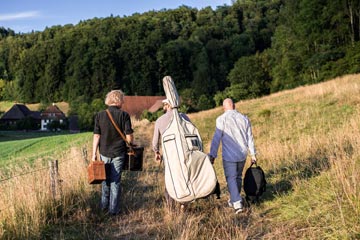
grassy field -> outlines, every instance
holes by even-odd
[[[71,147],[81,146],[83,144],[87,144],[83,141],[89,137],[89,133],[74,134],[41,132],[6,131],[0,131],[0,167],[5,173],[4,169],[9,169],[10,172],[14,165],[32,164],[36,161],[40,163],[47,163],[48,160],[54,160],[63,154],[64,149],[68,149]]]
[[[183,212],[179,209],[170,212],[166,207],[163,196],[164,188],[163,167],[154,162],[150,146],[154,123],[134,121],[136,142],[145,146],[144,172],[124,172],[122,179],[123,187],[121,216],[111,217],[99,211],[100,186],[87,185],[85,153],[90,153],[92,136],[90,132],[77,135],[42,136],[37,138],[8,141],[3,138],[0,142],[1,174],[5,174],[2,167],[10,162],[22,162],[11,168],[6,168],[6,176],[12,176],[19,172],[33,172],[29,174],[0,181],[0,239],[7,239],[360,239],[360,158],[359,154],[360,124],[360,75],[349,75],[319,84],[301,87],[253,100],[237,102],[236,109],[248,115],[252,122],[255,141],[258,153],[258,163],[266,172],[268,187],[260,205],[247,206],[244,213],[236,215],[226,205],[228,195],[220,158],[216,160],[214,165],[221,187],[222,194],[221,199],[210,198],[199,200],[189,204]],[[191,119],[199,129],[207,152],[214,130],[216,117],[222,113],[221,107],[211,110],[189,115]],[[49,178],[42,159],[54,159],[53,153],[59,161],[59,171],[62,189],[60,196],[54,199],[49,195]],[[6,153],[14,145],[18,150]],[[48,143],[44,149],[38,141]]]

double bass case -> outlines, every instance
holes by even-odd
[[[167,128],[162,135],[161,141],[162,143],[165,171],[165,184],[168,194],[175,200],[181,203],[189,202],[199,198],[206,197],[214,192],[217,182],[216,174],[214,169],[207,154],[203,153],[203,144],[198,130],[194,124],[184,119],[179,115],[178,108],[180,104],[180,100],[174,82],[170,76],[163,77],[163,85],[166,96],[173,108],[173,117]]]

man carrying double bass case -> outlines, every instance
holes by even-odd
[[[153,150],[155,153],[155,160],[160,162],[162,158],[160,153],[159,144],[160,140],[159,142],[160,137],[163,133],[169,124],[172,118],[173,118],[172,107],[168,99],[165,99],[161,102],[163,103],[163,107],[164,115],[163,115],[156,120],[155,125],[152,142]],[[165,197],[167,204],[169,208],[172,208],[174,204],[174,200],[170,197],[165,188]],[[188,121],[190,121],[190,120],[186,114],[180,113],[180,116]]]
[[[203,152],[203,146],[200,134],[196,126],[192,123],[182,117],[183,114],[179,113],[178,109],[180,105],[180,98],[176,89],[174,82],[170,76],[164,76],[163,81],[164,91],[171,107],[164,116],[158,119],[159,120],[155,127],[154,138],[155,143],[153,146],[155,147],[156,159],[160,158],[158,146],[158,137],[161,133],[161,142],[164,165],[165,188],[169,196],[177,202],[183,205],[192,202],[197,199],[207,197],[213,194],[217,184],[217,179],[215,171],[211,163],[208,155]],[[168,122],[164,121],[168,118]]]

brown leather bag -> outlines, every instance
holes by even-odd
[[[88,183],[91,184],[99,184],[103,182],[106,178],[105,165],[103,161],[91,161],[91,162],[88,166],[87,171],[88,169]]]

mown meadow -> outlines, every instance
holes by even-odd
[[[360,239],[360,129],[360,75],[348,75],[314,85],[305,86],[256,99],[236,103],[237,109],[251,118],[258,155],[258,163],[266,172],[268,186],[260,204],[248,206],[243,213],[236,215],[226,205],[228,194],[222,169],[221,158],[215,160],[214,166],[221,186],[221,198],[210,197],[189,203],[183,211],[179,208],[171,211],[166,208],[163,196],[164,188],[163,166],[156,163],[150,150],[153,122],[133,120],[136,142],[144,146],[144,170],[140,172],[124,172],[122,179],[123,185],[122,212],[121,216],[111,217],[99,211],[100,186],[87,184],[86,168],[91,150],[92,132],[68,135],[42,136],[28,138],[18,135],[10,136],[5,132],[0,134],[0,239],[7,239]],[[188,115],[200,131],[207,152],[215,126],[215,120],[223,111],[219,108]],[[60,196],[53,198],[50,192],[48,162],[55,159],[59,161],[59,173],[62,190]]]

